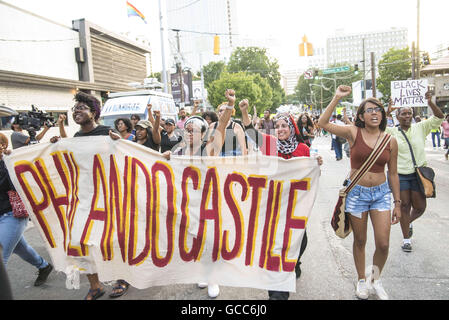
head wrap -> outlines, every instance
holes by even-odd
[[[296,137],[296,134],[300,132],[299,131],[295,123],[294,119],[292,119],[291,115],[286,115],[282,114],[276,117],[276,121],[282,120],[286,122],[288,125],[290,129],[290,136],[285,140],[281,140],[277,139],[277,147],[278,153],[286,154],[290,154],[294,152],[300,143]]]
[[[188,119],[184,124],[184,128],[186,128],[187,125],[191,123],[195,126],[201,129],[202,134],[203,133],[207,130],[208,126],[208,123],[201,117],[197,116],[193,116],[189,118]]]

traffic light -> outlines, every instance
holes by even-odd
[[[423,65],[429,65],[430,63],[430,58],[428,53],[426,51],[424,54],[423,52],[422,62],[423,60]]]
[[[306,56],[313,56],[313,45],[310,43],[308,41],[306,36],[305,35],[302,39],[302,43],[299,44],[299,55],[303,57]]]
[[[214,40],[214,49],[213,51],[214,55],[220,55],[220,39],[218,35],[215,35]]]

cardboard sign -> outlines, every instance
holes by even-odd
[[[394,107],[418,107],[427,106],[425,95],[428,90],[428,79],[420,79],[418,80],[392,81],[391,84],[391,96],[393,103]]]

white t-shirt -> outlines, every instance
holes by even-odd
[[[343,125],[344,127],[345,123],[343,121],[336,119],[335,122],[335,124],[339,125]],[[331,133],[332,139],[336,139],[336,135],[332,134]]]

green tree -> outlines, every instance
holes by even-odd
[[[209,101],[215,108],[226,101],[224,95],[226,89],[234,89],[236,92],[236,117],[240,117],[241,114],[237,104],[243,99],[248,99],[250,106],[256,106],[258,113],[268,108],[271,104],[271,93],[269,85],[266,79],[263,78],[259,75],[249,74],[245,72],[231,73],[224,72],[218,80],[216,80],[209,85],[208,94]]]
[[[312,104],[314,109],[324,109],[331,101],[335,93],[335,88],[341,85],[345,85],[352,86],[352,83],[362,79],[362,73],[356,73],[353,66],[351,66],[349,71],[336,73],[336,74],[324,74],[318,70],[318,75],[312,79],[304,79],[304,75],[301,75],[295,88],[295,94],[300,103],[305,104]],[[330,68],[342,66],[348,64],[335,64],[328,67]]]
[[[221,61],[217,61],[219,62],[211,62],[204,66],[203,65],[204,83],[205,88],[209,89],[209,85],[214,81],[220,78],[221,74],[226,70],[226,66],[225,62]]]
[[[146,78],[154,78],[158,80],[156,81],[162,82],[161,77],[161,72],[155,72],[157,73],[152,73]]]
[[[243,47],[238,47],[232,53],[226,69],[231,73],[241,72],[256,73],[267,80],[272,91],[272,103],[270,107],[273,110],[286,101],[285,93],[281,86],[280,82],[281,76],[279,70],[279,65],[277,59],[271,59],[267,54],[267,50],[263,48],[253,47],[241,48]]]
[[[379,76],[377,80],[377,89],[382,93],[384,102],[387,102],[391,94],[391,81],[407,80],[411,78],[411,53],[408,47],[403,49],[397,49],[391,48],[388,52],[384,54],[378,64]]]

